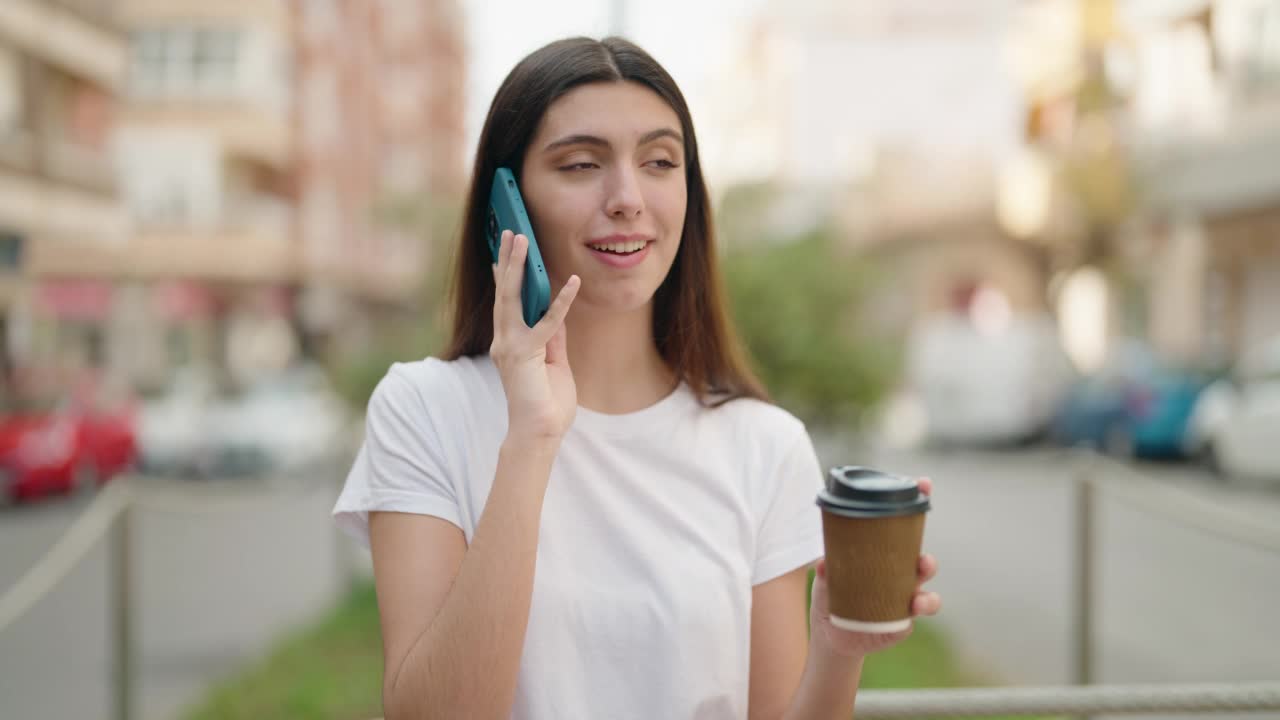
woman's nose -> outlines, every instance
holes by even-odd
[[[619,219],[630,219],[639,216],[645,207],[638,177],[632,168],[620,167],[612,174],[607,192],[605,212],[611,217]]]

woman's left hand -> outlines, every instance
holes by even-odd
[[[825,558],[818,560],[812,591],[810,617],[812,642],[822,642],[831,651],[838,655],[854,657],[861,656],[888,648],[902,641],[911,634],[912,628],[894,633],[867,633],[840,629],[831,624],[829,608]],[[936,593],[922,590],[923,584],[935,576],[937,569],[937,560],[929,554],[921,554],[917,565],[918,585],[911,603],[912,616],[930,616],[936,614],[941,606],[940,596]],[[932,494],[932,482],[927,477],[919,480],[922,493]]]

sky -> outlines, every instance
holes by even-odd
[[[527,53],[554,39],[577,34],[599,37],[609,33],[614,6],[624,7],[622,33],[645,48],[671,73],[687,97],[711,174],[733,162],[715,162],[715,140],[724,138],[727,154],[742,152],[728,125],[740,122],[744,111],[724,91],[724,68],[742,56],[745,31],[763,10],[780,12],[788,22],[805,14],[802,8],[822,8],[849,16],[842,32],[828,33],[821,21],[799,33],[797,42],[808,66],[798,77],[772,89],[762,100],[777,106],[785,137],[757,155],[772,159],[761,175],[787,164],[800,176],[820,181],[848,174],[843,166],[858,166],[879,143],[909,144],[932,148],[977,147],[998,152],[1016,129],[1016,103],[1009,76],[1002,67],[998,22],[1011,0],[968,0],[963,13],[978,18],[976,33],[917,34],[905,39],[892,32],[875,29],[877,20],[884,24],[884,7],[930,18],[937,8],[931,0],[896,0],[890,3],[837,0],[651,0],[644,2],[610,0],[464,0],[469,65],[466,107],[467,148],[473,148],[491,98],[508,71]],[[858,37],[846,37],[850,27]]]
[[[518,0],[462,0],[466,15],[469,68],[466,120],[468,148],[473,148],[490,101],[505,75],[524,55],[553,40],[574,35],[601,37],[611,32],[611,12],[615,4],[624,8],[622,34],[641,45],[670,72],[695,108],[714,59],[723,57],[736,31],[762,0],[646,0],[642,3],[611,0],[541,0],[537,3]]]

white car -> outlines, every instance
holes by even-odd
[[[977,327],[962,314],[949,314],[927,320],[912,336],[908,346],[908,386],[923,408],[924,436],[928,441],[946,444],[1000,445],[1026,441],[1044,433],[1076,374],[1060,343],[1054,322],[1043,314],[1012,316],[1004,326],[994,329]]]
[[[319,367],[305,365],[257,380],[245,392],[231,396],[219,394],[209,375],[195,371],[180,372],[167,395],[147,404],[141,412],[139,438],[141,465],[144,471],[161,475],[212,477],[269,477],[301,475],[343,450],[349,415],[345,405],[333,390]]]
[[[1280,483],[1280,386],[1280,336],[1244,356],[1231,378],[1217,381],[1202,393],[1191,418],[1188,436],[1189,451],[1208,457],[1224,475]]]
[[[164,476],[184,476],[195,474],[205,461],[207,443],[205,423],[211,406],[218,400],[217,387],[209,371],[187,366],[176,373],[165,394],[144,403],[138,415],[137,436],[140,469],[145,473]]]
[[[313,366],[302,366],[259,380],[239,399],[216,406],[208,419],[210,458],[206,473],[215,475],[297,476],[316,469],[343,449],[350,416],[343,401],[332,389],[323,371]]]

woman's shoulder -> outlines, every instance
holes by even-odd
[[[771,402],[749,397],[740,397],[725,402],[714,409],[715,415],[741,439],[756,445],[780,445],[789,447],[807,434],[805,423],[788,410]]]
[[[381,401],[401,404],[407,401],[420,401],[427,408],[465,402],[474,402],[493,393],[495,386],[500,392],[500,384],[494,367],[487,355],[470,357],[466,356],[451,360],[429,357],[414,361],[395,362],[390,367],[375,391],[371,402]]]

